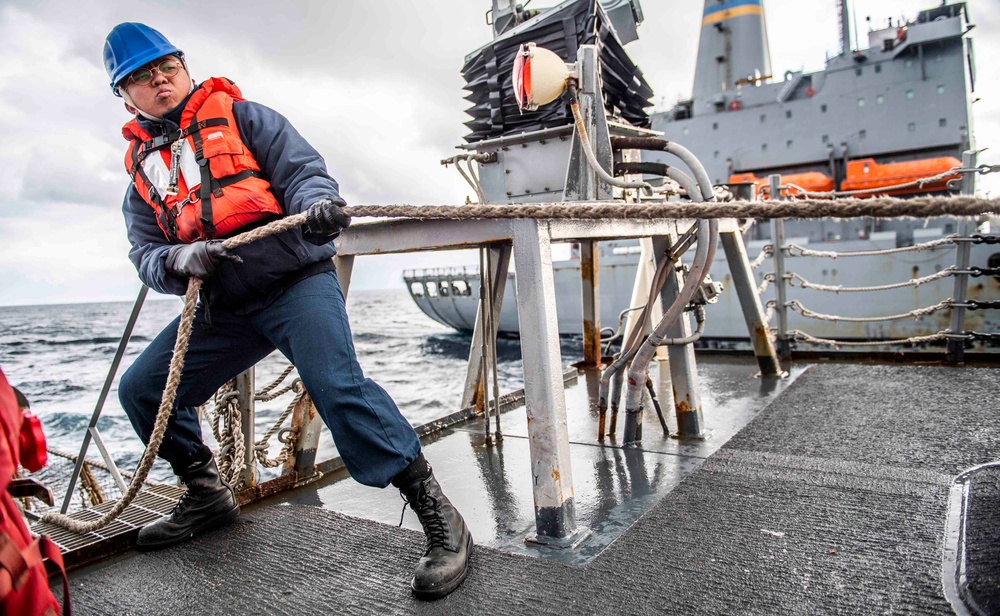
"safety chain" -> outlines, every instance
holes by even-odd
[[[898,283],[863,287],[845,287],[841,285],[834,286],[812,283],[801,276],[793,272],[786,273],[785,278],[789,280],[788,284],[792,287],[798,286],[805,288],[835,293],[850,292],[864,292],[886,290],[908,287],[918,287],[929,282],[955,275],[957,271],[953,265],[934,274]],[[799,285],[794,285],[793,280],[798,281]]]
[[[985,333],[972,331],[968,331],[961,334],[950,334],[946,337],[953,339],[973,340],[994,341],[1000,341],[1000,332]]]
[[[957,168],[954,170],[958,173],[978,173],[981,175],[986,175],[995,172],[1000,172],[1000,164],[995,165],[983,164],[977,167],[971,168]]]
[[[766,310],[765,314],[763,318],[763,326],[768,327],[773,318],[776,311],[776,302],[773,300],[766,302]]]
[[[914,345],[942,340],[944,340],[950,336],[946,330],[933,334],[922,336],[915,336],[904,339],[899,339],[875,341],[865,341],[861,342],[836,340],[830,339],[818,338],[799,330],[793,330],[788,333],[797,341],[820,345],[826,345],[838,349],[843,346],[846,347],[866,347],[896,345],[907,344]]]
[[[774,273],[769,273],[764,276],[762,281],[757,289],[757,295],[761,296],[769,286],[775,279]]]
[[[943,238],[915,245],[889,249],[866,251],[838,252],[832,251],[815,251],[794,243],[787,244],[784,249],[786,254],[791,257],[804,256],[824,257],[835,259],[842,257],[872,256],[921,251],[956,243],[957,235],[950,235]]]
[[[992,268],[983,268],[976,266],[974,266],[967,270],[955,270],[954,274],[963,274],[975,278],[983,276],[1000,276],[1000,267]]]
[[[769,257],[773,255],[774,246],[770,244],[768,244],[763,246],[760,253],[750,264],[750,269],[756,269]]]
[[[756,224],[757,220],[753,218],[746,219],[740,226],[739,229],[741,235],[744,235]]]
[[[790,308],[809,318],[828,321],[839,322],[854,322],[858,323],[888,321],[899,320],[909,318],[918,318],[939,311],[951,308],[953,304],[951,299],[946,299],[932,306],[917,309],[904,313],[892,315],[873,317],[849,317],[833,315],[829,315],[812,311],[807,308],[797,300],[792,300],[786,304]]]
[[[956,302],[951,304],[952,307],[958,307],[965,308],[971,311],[974,311],[978,309],[1000,309],[1000,301],[983,301],[971,300],[965,303],[958,303]]]
[[[975,244],[980,244],[993,245],[1000,244],[1000,235],[992,235],[974,234],[967,238],[956,238],[955,242],[969,242]]]

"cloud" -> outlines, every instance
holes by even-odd
[[[124,21],[142,21],[155,27],[186,52],[196,79],[220,74],[234,79],[248,97],[279,110],[322,153],[350,203],[461,203],[470,190],[455,170],[438,165],[462,142],[468,118],[460,71],[465,55],[491,39],[484,17],[488,0],[436,0],[430,3],[378,0],[325,2],[254,0],[239,2],[124,0],[81,2],[70,0],[0,0],[0,241],[1,303],[134,298],[137,277],[125,255],[128,247],[119,208],[127,179],[121,161],[125,148],[119,128],[130,119],[121,102],[111,95],[101,59],[104,38],[113,26]],[[655,103],[666,108],[691,91],[702,3],[646,0],[639,41],[626,47],[656,91]],[[766,4],[774,72],[823,68],[824,52],[838,49],[834,0],[809,3],[769,0]],[[990,77],[989,60],[1000,55],[1000,10],[995,2],[970,3],[980,69],[974,123],[980,147],[1000,145],[1000,83]],[[398,285],[400,269],[409,264],[461,263],[465,256],[385,257],[370,268],[361,259],[355,272],[378,283]],[[860,27],[871,14],[873,23],[933,6],[938,0],[855,0]],[[1000,173],[981,178],[983,188],[1000,194]],[[1000,162],[992,150],[983,155],[983,162]]]

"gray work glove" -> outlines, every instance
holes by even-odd
[[[338,197],[330,199],[322,199],[312,204],[307,211],[305,226],[310,235],[320,237],[335,236],[343,229],[350,225],[351,219],[341,208],[346,206],[346,202]]]
[[[165,267],[168,273],[184,278],[195,277],[203,280],[209,278],[214,272],[217,266],[224,260],[242,264],[242,259],[225,248],[221,240],[202,240],[187,244],[181,244],[173,246],[168,250],[165,263]]]

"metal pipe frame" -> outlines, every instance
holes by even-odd
[[[498,323],[507,281],[512,247],[508,244],[490,246],[492,270],[491,274],[493,291],[492,304],[492,332],[485,334],[487,330],[482,320],[483,308],[478,309],[472,339],[466,377],[460,404],[462,409],[474,406],[481,412],[484,408],[488,384],[482,381],[482,359],[481,346],[484,335],[488,335],[490,340],[495,340]]]
[[[91,439],[95,441],[106,464],[110,470],[117,486],[122,494],[127,493],[127,488],[114,461],[104,445],[96,426],[111,388],[114,379],[148,292],[148,288],[143,285],[139,291],[121,338],[113,360],[94,409],[75,464],[60,511],[62,514],[66,514],[74,493],[75,487],[83,467]]]
[[[495,312],[500,310],[510,257],[512,253],[517,266],[517,295],[525,378],[525,393],[536,524],[535,532],[527,540],[548,546],[563,547],[576,545],[590,533],[587,529],[578,527],[576,521],[565,402],[552,270],[551,244],[557,242],[677,235],[693,223],[688,220],[545,220],[523,219],[465,220],[426,220],[404,219],[352,225],[337,238],[338,258],[370,254],[384,254],[470,248],[486,243],[495,244]],[[463,409],[470,405],[478,385],[479,336],[483,335],[483,324],[477,323],[463,398]],[[717,224],[730,230],[739,229],[733,219],[722,219]]]

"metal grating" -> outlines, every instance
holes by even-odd
[[[184,488],[161,484],[156,484],[142,490],[118,518],[103,528],[91,533],[77,534],[52,524],[41,522],[37,522],[32,525],[33,532],[49,536],[61,550],[68,565],[77,565],[99,556],[106,556],[118,551],[124,546],[131,543],[130,533],[136,533],[144,526],[169,513],[184,492]],[[83,521],[95,520],[114,507],[115,501],[110,501],[92,508],[76,511],[70,514],[71,518]]]

